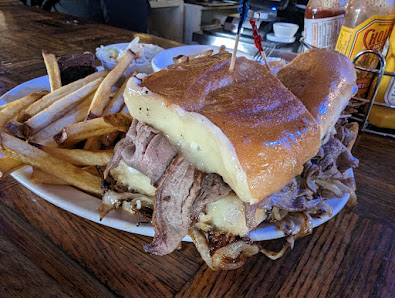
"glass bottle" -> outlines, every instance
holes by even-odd
[[[341,52],[353,60],[356,54],[365,49],[371,50],[373,49],[381,52],[392,30],[395,18],[395,0],[351,0],[346,10],[344,21],[335,49]],[[373,77],[372,73],[357,71],[357,78],[358,90],[357,97],[366,98]],[[356,65],[368,68],[376,68],[378,64],[378,56],[371,54],[367,54],[359,58]]]
[[[334,49],[342,25],[346,7],[346,0],[310,0],[307,5],[305,13],[304,24],[304,39],[306,43],[315,47],[322,48]]]

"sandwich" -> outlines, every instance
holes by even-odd
[[[237,58],[234,70],[229,70],[231,55],[222,51],[217,54],[188,60],[149,75],[137,74],[129,79],[124,95],[125,102],[134,120],[126,136],[115,145],[114,155],[104,172],[105,180],[102,203],[99,209],[101,217],[117,207],[152,221],[155,233],[152,243],[145,245],[145,252],[164,256],[179,248],[182,240],[186,235],[190,235],[206,264],[214,270],[226,270],[241,267],[246,259],[260,251],[273,259],[280,257],[295,239],[312,232],[311,218],[331,214],[331,209],[325,200],[349,193],[354,198],[355,183],[349,170],[359,164],[350,151],[356,136],[355,126],[347,122],[347,115],[341,114],[355,91],[356,75],[352,64],[347,57],[335,51],[311,49],[280,69],[276,78],[266,67],[242,57]],[[288,236],[286,244],[279,253],[269,252],[258,242],[253,242],[248,235],[263,222],[273,223]],[[299,233],[295,234],[297,224],[302,226]]]

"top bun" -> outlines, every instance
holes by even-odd
[[[278,71],[277,77],[294,95],[300,99],[320,125],[321,129],[321,140],[334,125],[350,99],[357,91],[356,80],[356,74],[354,66],[349,58],[339,52],[332,50],[313,48],[299,55],[289,63]]]
[[[287,88],[262,65],[244,58],[237,58],[234,71],[229,70],[231,54],[223,53],[208,57],[200,58],[173,66],[156,73],[143,77],[130,79],[125,92],[125,101],[132,116],[138,120],[146,123],[163,132],[174,145],[199,169],[208,173],[218,173],[235,192],[240,199],[251,204],[257,203],[267,196],[280,190],[302,171],[303,164],[317,153],[320,146],[320,129],[313,117],[299,99],[294,96]]]

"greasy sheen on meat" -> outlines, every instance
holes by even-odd
[[[176,151],[163,134],[142,122],[134,120],[125,138],[118,142],[114,150],[114,155],[106,169],[105,173],[106,177],[110,170],[118,164],[121,159],[129,166],[135,168],[151,179],[151,184],[158,187],[155,194],[154,210],[152,220],[155,231],[155,236],[153,242],[145,247],[146,251],[154,254],[163,255],[170,253],[177,248],[193,222],[198,216],[206,204],[219,200],[229,194],[231,188],[226,185],[218,174],[211,173],[207,174],[197,169],[181,154],[176,155]]]

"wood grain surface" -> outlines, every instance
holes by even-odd
[[[304,297],[395,297],[395,140],[363,133],[359,138],[353,150],[354,155],[360,159],[360,166],[355,172],[357,184],[358,205],[352,210],[343,210],[334,219],[315,229],[313,234],[296,241],[295,248],[276,261],[272,261],[260,254],[249,259],[244,267],[234,271],[213,272],[202,261],[193,244],[185,242],[181,249],[165,257],[150,256],[144,253],[142,247],[150,238],[113,229],[91,222],[60,209],[37,196],[10,177],[0,181],[0,297],[49,297],[104,297],[121,296],[144,297],[150,296],[235,297]],[[37,9],[16,5],[4,5],[15,1],[0,1],[0,96],[22,82],[45,74],[45,69],[41,56],[41,50],[46,49],[60,55],[94,51],[96,46],[132,40],[137,34],[129,31],[88,22],[59,14],[50,14]],[[142,42],[155,43],[166,48],[179,44],[144,34],[139,34]],[[283,241],[268,241],[265,245],[269,248],[280,248]]]

